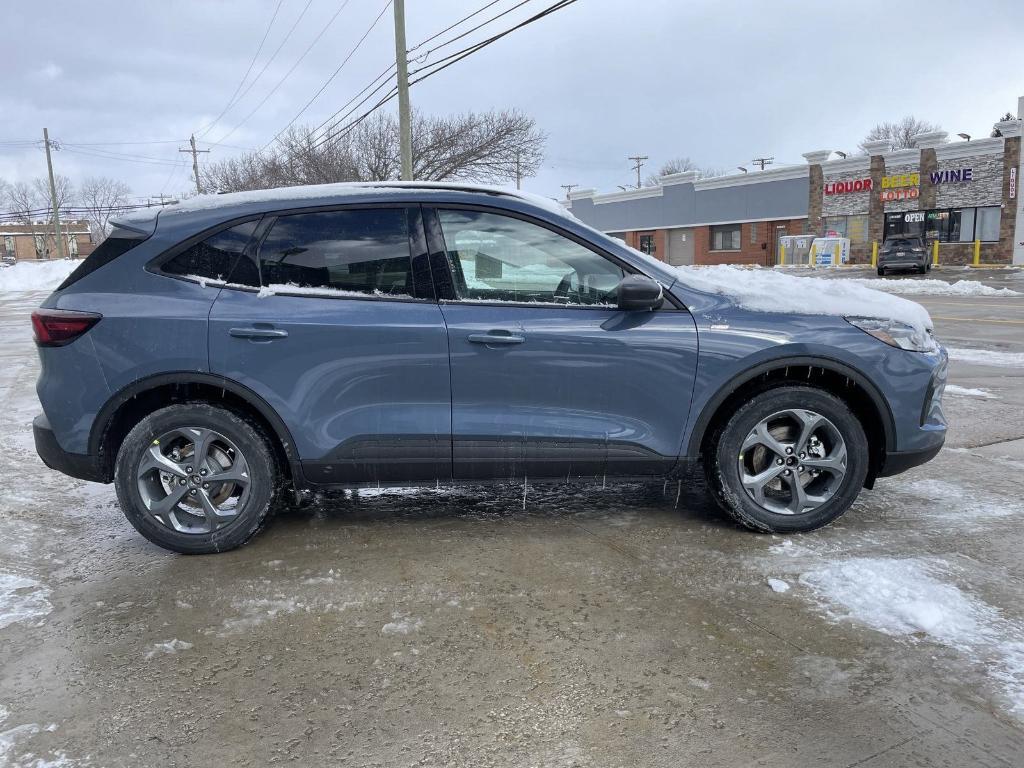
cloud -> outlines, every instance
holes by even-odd
[[[63,69],[57,64],[53,62],[49,62],[35,73],[37,76],[47,80],[57,80],[63,73]]]

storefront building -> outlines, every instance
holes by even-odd
[[[671,264],[778,264],[785,258],[778,237],[804,234],[850,238],[850,262],[869,263],[875,246],[896,235],[921,237],[930,249],[936,247],[939,264],[985,264],[1024,263],[1024,209],[1018,183],[1024,173],[1021,154],[1021,119],[997,123],[998,137],[952,142],[944,131],[917,135],[914,149],[890,152],[886,142],[866,143],[864,155],[833,159],[830,149],[805,153],[806,164],[706,179],[691,172],[663,176],[657,186],[600,195],[594,189],[573,192],[565,203],[579,219]]]

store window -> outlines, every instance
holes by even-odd
[[[638,244],[639,250],[648,255],[656,255],[656,246],[653,234],[640,234]]]
[[[937,241],[941,243],[972,242],[976,239],[989,242],[998,241],[1001,215],[1000,206],[954,209],[939,209],[886,214],[884,235],[885,239],[898,236],[913,236],[922,237],[928,242]]]
[[[750,244],[755,246],[758,242],[758,222],[754,222],[750,224]]]
[[[999,240],[999,236],[1001,213],[1000,207],[985,207],[976,209],[975,239],[985,241],[994,242]]]
[[[739,224],[731,225],[712,226],[710,229],[710,248],[712,251],[735,250],[741,250],[741,227]]]
[[[825,218],[825,224],[824,228],[825,236],[840,237],[846,237],[847,221],[847,216],[831,216]]]

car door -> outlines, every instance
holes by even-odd
[[[661,310],[621,312],[615,306],[615,286],[634,269],[549,225],[514,214],[479,208],[450,206],[424,209],[433,270],[448,331],[451,357],[453,471],[456,478],[622,475],[655,475],[665,473],[676,463],[692,394],[697,357],[696,326],[688,310],[666,303]]]
[[[290,429],[307,481],[330,484],[448,479],[451,475],[449,363],[446,330],[432,288],[419,207],[399,205],[310,211],[266,217],[257,237],[213,305],[210,320],[211,369],[250,388],[275,410]]]

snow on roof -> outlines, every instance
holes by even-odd
[[[484,185],[455,182],[410,182],[389,181],[385,182],[347,182],[328,184],[296,186],[219,194],[198,195],[167,206],[130,213],[118,219],[124,221],[150,220],[158,211],[167,214],[201,211],[249,203],[286,201],[319,200],[349,196],[365,195],[375,190],[411,189],[427,192],[458,191],[483,193],[517,198],[541,208],[547,212],[565,218],[575,218],[570,212],[555,200],[538,195],[491,185]]]
[[[870,288],[850,280],[795,276],[778,271],[758,268],[752,269],[721,265],[676,267],[680,282],[696,290],[726,296],[745,308],[756,311],[872,318],[897,321],[910,326],[924,335],[934,327],[926,308],[915,302]]]

